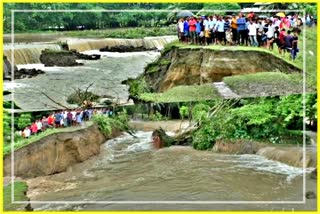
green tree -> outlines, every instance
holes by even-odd
[[[19,129],[23,129],[28,126],[31,125],[32,121],[31,123],[31,114],[27,113],[25,113],[21,114],[18,118],[17,125]]]
[[[10,142],[11,138],[12,128],[11,118],[11,114],[9,112],[5,111],[3,113],[3,133],[4,141],[6,142]]]

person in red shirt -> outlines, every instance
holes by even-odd
[[[38,131],[38,127],[36,123],[34,123],[36,122],[32,123],[31,128],[32,135],[35,135]]]
[[[285,47],[285,40],[284,40],[286,33],[286,31],[283,27],[281,31],[280,30],[279,39],[279,46],[278,44],[279,53],[282,54],[283,50]]]
[[[52,113],[48,118],[48,126],[51,127],[52,127],[54,122],[54,117]]]
[[[191,43],[194,44],[196,43],[196,29],[197,19],[196,21],[195,17],[192,16],[191,20],[190,18],[188,25],[189,23],[189,28]]]

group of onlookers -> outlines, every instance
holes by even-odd
[[[177,24],[177,28],[180,41],[188,44],[207,45],[211,44],[228,45],[242,45],[260,47],[264,47],[268,49],[273,49],[274,43],[278,45],[279,52],[284,54],[285,50],[291,53],[291,58],[295,60],[298,50],[298,36],[301,32],[300,28],[303,24],[302,19],[296,14],[292,16],[283,16],[285,17],[274,16],[269,18],[258,16],[255,13],[251,12],[245,16],[241,13],[230,16],[222,16],[218,15],[208,16],[202,16],[197,18],[193,16],[179,19]],[[313,22],[313,18],[308,14],[304,20],[308,26],[311,26]]]
[[[113,116],[113,111],[111,109],[107,109],[103,108],[105,109],[87,109],[83,110],[79,109],[59,111],[51,113],[48,117],[44,116],[40,119],[35,121],[30,125],[19,131],[18,134],[24,138],[27,138],[31,136],[44,131],[49,128],[59,128],[64,127],[77,126],[82,125],[83,121],[87,121],[91,120],[92,116],[96,114],[104,114],[109,116]]]

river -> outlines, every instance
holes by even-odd
[[[25,111],[30,111],[50,109],[56,105],[43,95],[42,91],[59,102],[68,105],[66,101],[68,96],[73,93],[75,89],[80,88],[85,89],[90,83],[94,83],[90,91],[103,97],[110,97],[118,102],[125,103],[128,97],[128,87],[120,83],[128,78],[135,78],[143,72],[143,68],[159,56],[159,52],[151,51],[147,52],[121,53],[101,53],[102,58],[96,61],[82,60],[85,65],[72,67],[44,67],[43,64],[36,64],[18,65],[18,68],[39,68],[47,73],[31,78],[14,80],[14,84],[10,81],[4,81],[4,90],[11,90],[14,88],[14,102]],[[7,95],[5,99],[11,99],[11,95]]]
[[[45,71],[45,73],[32,78],[22,79],[17,79],[13,82],[9,81],[4,81],[4,90],[14,91],[13,101],[24,111],[51,110],[62,107],[57,105],[42,94],[42,92],[65,106],[68,106],[67,97],[78,88],[85,89],[90,83],[94,83],[90,90],[92,92],[99,95],[103,98],[107,98],[119,103],[126,103],[128,98],[128,87],[120,82],[129,78],[135,78],[143,72],[146,65],[155,60],[160,56],[160,52],[156,51],[150,51],[123,53],[103,52],[99,52],[99,48],[111,47],[117,45],[126,45],[135,47],[142,46],[149,48],[156,48],[160,50],[168,43],[177,39],[173,36],[165,36],[161,37],[146,37],[142,39],[113,39],[109,38],[103,39],[84,39],[66,38],[63,41],[67,42],[70,48],[86,54],[101,54],[101,59],[96,61],[84,60],[77,60],[84,65],[69,67],[45,67],[40,61],[41,51],[47,48],[56,51],[62,49],[58,44],[50,43],[50,37],[46,42],[18,43],[14,45],[14,51],[12,55],[11,45],[5,43],[4,52],[10,62],[14,62],[18,69],[25,68],[36,68]],[[6,101],[12,100],[12,95],[3,96]]]
[[[139,131],[136,138],[126,134],[108,141],[101,146],[101,154],[69,168],[66,172],[27,180],[29,187],[28,196],[33,200],[41,203],[30,203],[37,210],[164,210],[176,209],[181,210],[246,210],[250,209],[265,210],[287,210],[316,209],[316,199],[307,199],[307,204],[300,204],[303,199],[303,172],[301,168],[292,167],[282,163],[270,160],[258,155],[231,155],[219,154],[208,151],[198,151],[189,147],[175,146],[159,150],[155,150],[150,143],[151,133]],[[315,181],[307,178],[307,190],[315,190]],[[61,201],[57,204],[53,204],[53,201]],[[295,204],[291,201],[300,201]],[[52,201],[47,205],[46,201]],[[131,201],[127,205],[125,201]]]

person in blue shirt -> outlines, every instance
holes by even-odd
[[[188,43],[189,41],[189,26],[188,21],[189,23],[189,17],[187,17],[184,22],[184,30],[185,42]]]
[[[223,39],[224,39],[225,35],[224,26],[224,21],[223,21],[221,16],[217,16],[217,21],[215,26],[215,30],[217,37],[217,43],[220,44],[221,44]]]
[[[197,20],[196,27],[196,43],[199,44],[200,44],[200,36],[201,30],[202,26],[201,28],[202,20],[200,16]]]
[[[246,20],[242,13],[239,13],[239,16],[237,20],[237,32],[238,36],[237,41],[238,39],[238,44],[240,44],[240,41],[243,46],[245,40],[246,34]]]

